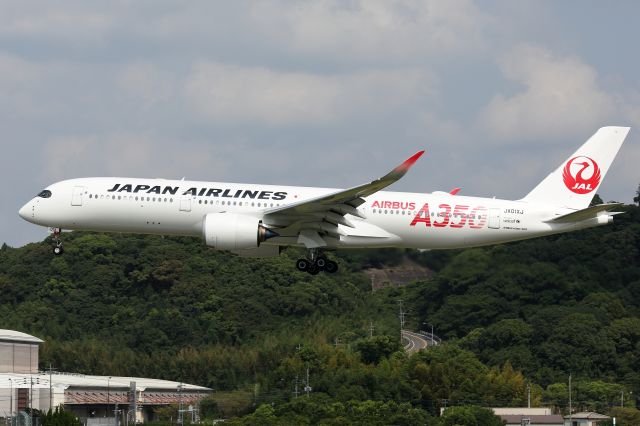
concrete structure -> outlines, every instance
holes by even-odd
[[[38,345],[44,341],[35,337],[14,331],[0,330],[0,402],[0,418],[14,417],[29,407],[47,412],[50,408],[63,404],[67,410],[73,411],[86,424],[114,424],[116,412],[120,420],[120,424],[127,424],[125,420],[141,422],[153,419],[154,408],[171,404],[182,404],[184,410],[197,406],[198,401],[211,392],[209,388],[163,380],[133,377],[98,376],[62,373],[39,372],[37,368],[38,362]]]
[[[572,416],[564,416],[564,426],[595,426],[599,423],[610,419],[610,417],[605,415],[600,414],[593,412],[581,412],[570,415]]]
[[[38,352],[39,344],[44,342],[42,340],[27,334],[10,330],[0,329],[0,373],[33,373],[38,371]]]
[[[506,426],[564,426],[564,421],[562,415],[555,415],[551,414],[551,409],[547,408],[524,408],[520,407],[510,408],[492,408],[495,414],[499,416],[506,422]]]

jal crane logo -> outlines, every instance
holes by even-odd
[[[596,189],[601,179],[601,174],[600,169],[596,162],[589,157],[583,156],[579,156],[570,159],[566,164],[563,170],[563,179],[564,183],[568,189],[577,194],[586,194],[591,192]]]

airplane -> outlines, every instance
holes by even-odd
[[[192,236],[202,236],[206,245],[248,257],[269,257],[279,255],[283,246],[299,246],[307,249],[307,256],[296,261],[296,268],[314,275],[322,271],[335,274],[339,264],[327,258],[325,252],[345,248],[396,247],[422,249],[453,249],[497,244],[577,230],[611,223],[620,203],[590,205],[592,199],[631,128],[610,126],[601,128],[574,153],[524,197],[515,201],[458,195],[459,187],[450,192],[416,193],[381,191],[405,175],[425,151],[419,151],[380,179],[346,189],[175,180],[110,177],[94,177],[65,180],[48,186],[19,210],[19,215],[28,222],[49,227],[54,237],[53,253],[57,255],[64,253],[60,236],[62,229]]]

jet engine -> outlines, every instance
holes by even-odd
[[[262,225],[261,221],[254,217],[231,213],[210,213],[204,216],[203,227],[203,234],[206,244],[219,250],[238,250],[256,248],[263,242],[268,239],[279,235],[275,232],[270,230]]]

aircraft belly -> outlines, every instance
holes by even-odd
[[[97,203],[80,207],[71,207],[68,215],[56,225],[67,229],[80,230],[127,232],[155,234],[167,234],[191,236],[200,236],[202,231],[202,216],[189,212],[180,212],[170,206],[129,204],[125,207],[117,202],[110,206],[103,203]]]

